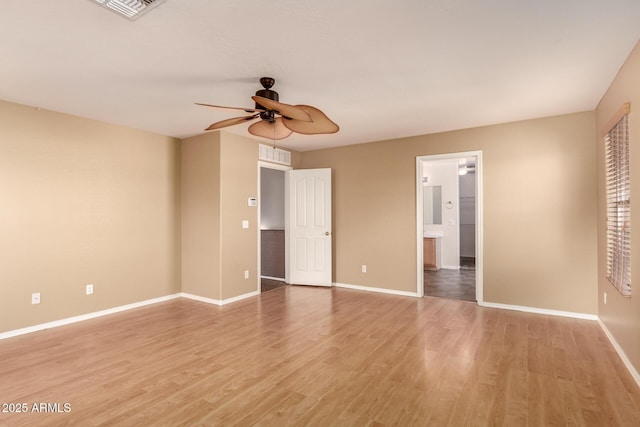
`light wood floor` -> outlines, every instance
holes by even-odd
[[[221,308],[183,298],[97,319],[0,341],[0,399],[3,403],[70,403],[71,413],[0,414],[0,426],[106,425],[110,426],[251,425],[348,426],[462,426],[466,425],[543,426],[640,426],[640,392],[596,322],[482,308],[473,303],[433,298],[420,299],[340,289],[287,286]]]

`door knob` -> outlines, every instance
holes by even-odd
[[[327,236],[331,235],[331,232],[327,231],[323,234],[325,234],[325,236]]]

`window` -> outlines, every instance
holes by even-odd
[[[625,296],[631,296],[631,265],[630,261],[631,239],[630,215],[631,205],[629,171],[630,173],[629,150],[628,114],[628,103],[622,118],[605,134],[605,143],[607,215],[607,279]]]

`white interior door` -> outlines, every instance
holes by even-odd
[[[286,275],[287,283],[294,284],[324,286],[332,286],[332,235],[331,212],[331,169],[302,169],[285,171],[285,256],[287,260]]]

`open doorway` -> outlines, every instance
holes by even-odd
[[[478,302],[482,302],[482,185],[481,152],[464,152],[430,156],[417,157],[416,180],[418,263],[418,295],[422,295]]]
[[[259,204],[259,241],[260,291],[263,292],[286,285],[285,280],[286,263],[285,254],[285,171],[291,168],[264,162],[259,162],[259,187],[260,191]]]

